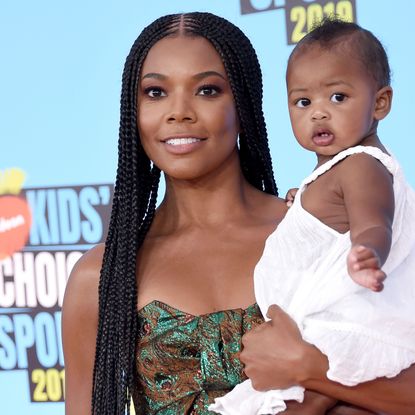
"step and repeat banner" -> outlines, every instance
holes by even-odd
[[[65,374],[61,340],[61,306],[67,279],[74,264],[85,251],[104,240],[109,217],[116,167],[121,74],[125,58],[138,33],[155,18],[165,14],[199,10],[216,13],[235,23],[248,35],[258,53],[264,75],[264,105],[276,177],[282,196],[289,187],[295,187],[314,167],[314,156],[298,147],[292,134],[287,111],[284,74],[288,56],[293,47],[310,28],[315,20],[334,13],[345,19],[357,22],[379,37],[389,54],[394,92],[393,111],[378,127],[381,139],[400,161],[410,182],[415,185],[414,145],[411,120],[414,88],[412,70],[415,59],[411,33],[414,26],[415,2],[408,0],[339,0],[335,1],[275,0],[121,0],[117,2],[88,1],[56,2],[45,0],[41,2],[20,1],[2,5],[0,16],[0,49],[3,55],[0,70],[0,254],[0,414],[5,415],[63,415]]]

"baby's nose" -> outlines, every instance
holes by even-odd
[[[325,111],[320,109],[315,111],[312,114],[312,119],[315,120],[322,120],[328,118],[328,113]]]

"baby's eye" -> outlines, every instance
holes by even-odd
[[[302,108],[306,107],[311,104],[311,101],[307,98],[299,98],[295,103],[296,106]]]
[[[203,85],[203,86],[199,88],[197,93],[198,95],[207,96],[213,96],[219,94],[221,91],[222,90],[218,87],[213,85]]]
[[[149,87],[144,90],[144,93],[150,97],[151,98],[159,98],[165,96],[166,96],[166,94],[161,88],[157,87]]]
[[[341,93],[335,93],[331,96],[330,100],[333,102],[338,103],[342,102],[346,99],[346,95]]]

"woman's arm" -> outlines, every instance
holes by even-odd
[[[346,405],[338,405],[328,412],[327,411],[327,415],[374,415],[375,413],[371,411],[368,411],[363,409],[350,406]]]
[[[62,312],[62,333],[65,364],[65,415],[91,415],[91,407],[92,385],[98,318],[98,285],[103,253],[103,245],[98,245],[83,255],[73,268],[66,288]]]
[[[313,391],[306,390],[304,394],[304,399],[302,403],[295,401],[286,401],[287,409],[281,413],[285,415],[323,415],[327,414],[329,410],[335,406],[337,402],[337,400],[327,396],[318,393]]]
[[[393,415],[413,415],[415,411],[415,365],[402,372],[396,377],[392,379],[381,378],[352,387],[347,387],[327,379],[328,362],[326,357],[316,348],[303,340],[296,324],[287,314],[275,305],[270,307],[268,314],[271,320],[245,334],[243,340],[244,348],[241,354],[241,359],[245,365],[245,372],[252,382],[255,389],[262,390],[284,388],[294,385],[300,385],[307,389],[312,390],[375,412]]]
[[[415,387],[415,366],[412,366],[406,370],[402,371],[398,376],[392,379],[382,378],[360,384],[353,387],[347,387],[338,383],[328,380],[326,374],[328,367],[327,358],[315,347],[311,345],[310,358],[314,359],[313,370],[314,374],[304,380],[301,384],[305,387],[336,398],[371,410],[377,413],[381,413],[393,415],[409,415],[415,413],[415,399],[414,395]],[[372,358],[376,359],[376,355]]]

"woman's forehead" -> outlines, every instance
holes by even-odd
[[[188,72],[192,71],[196,72],[208,70],[219,70],[225,74],[224,66],[221,57],[212,44],[206,39],[200,36],[176,36],[174,37],[166,37],[155,43],[149,51],[143,63],[142,72],[143,76],[147,72],[153,72],[162,73],[174,70],[184,69]]]

